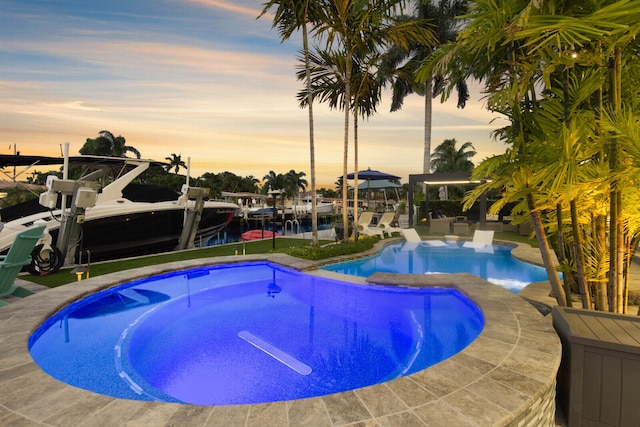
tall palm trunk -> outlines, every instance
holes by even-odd
[[[354,105],[354,171],[354,215],[353,219],[354,225],[354,235],[357,240],[358,236],[358,180],[358,115],[358,107],[357,96]]]
[[[607,238],[606,227],[606,223],[607,219],[604,215],[600,215],[595,218],[592,233],[594,237],[592,238],[596,253],[603,257],[607,250],[606,247]],[[607,280],[606,273],[602,273],[597,277],[596,286],[596,295],[597,309],[601,311],[605,311],[607,306]]]
[[[623,269],[624,249],[624,244],[622,236],[622,199],[618,181],[613,180],[610,189],[610,266],[608,288],[609,311],[623,313],[623,299],[622,294],[624,279]],[[620,48],[615,48],[614,56],[610,61],[609,68],[610,90],[610,106],[613,114],[619,114],[621,107],[621,60],[622,56]],[[609,151],[609,165],[610,173],[615,176],[618,164],[617,155],[617,139],[612,136]]]
[[[432,106],[433,100],[432,96],[433,88],[433,80],[430,76],[425,83],[425,103],[424,132],[423,167],[423,173],[426,174],[430,173],[431,144],[432,122]]]
[[[632,263],[638,247],[640,243],[640,236],[636,234],[633,238],[630,239],[629,246],[629,251],[627,261],[627,268],[631,268],[630,264]],[[636,315],[640,317],[640,306],[637,311]],[[631,276],[627,275],[627,292],[628,290],[628,281],[630,277]]]
[[[318,221],[316,193],[315,153],[314,132],[313,109],[313,96],[311,82],[307,27],[306,23],[302,25],[303,45],[305,63],[306,85],[308,100],[309,130],[310,160],[310,185],[312,209],[312,246],[318,246]]]
[[[568,260],[566,254],[564,234],[563,223],[563,211],[562,206],[559,202],[556,206],[557,228],[557,237],[558,241],[557,246],[557,257],[560,264],[563,265],[568,264]],[[571,290],[569,274],[565,274],[563,277],[563,283],[564,289],[566,294],[570,294]],[[567,302],[568,306],[571,307],[571,301],[570,298]]]
[[[574,196],[570,201],[570,214],[572,226],[573,242],[573,252],[576,269],[576,275],[583,308],[588,309],[592,309],[591,297],[586,283],[584,265],[584,254],[581,230],[578,218],[578,209]],[[567,133],[571,128],[571,118],[570,109],[571,101],[569,93],[569,69],[565,69],[562,74],[563,78],[564,116],[564,128]],[[571,298],[567,298],[567,305],[571,306]],[[567,294],[570,295],[570,289],[567,289]],[[566,184],[572,184],[570,181]]]
[[[534,202],[533,194],[529,193],[526,196],[527,203],[530,213],[534,229],[545,269],[549,279],[557,301],[559,306],[567,306],[568,304],[567,296],[553,264],[553,255],[548,243],[547,236],[545,232],[539,212]]]
[[[573,243],[578,285],[581,296],[582,307],[586,309],[593,309],[590,292],[587,286],[586,282],[584,264],[584,254],[581,230],[578,218],[578,207],[574,198],[570,203],[573,237]],[[568,300],[569,306],[570,304],[570,300]]]
[[[545,269],[550,282],[551,287],[555,294],[559,306],[571,306],[570,301],[568,296],[563,287],[563,283],[560,281],[553,262],[553,253],[550,248],[547,235],[544,228],[540,214],[532,193],[528,192],[525,197],[531,218],[534,230]],[[512,126],[517,130],[517,134],[521,136],[525,135],[521,119],[512,120]],[[531,99],[535,101],[536,96],[534,88],[530,87],[525,94],[525,103],[535,105],[535,102],[527,102]],[[515,73],[511,75],[512,84],[519,84]],[[524,153],[524,137],[519,148],[520,153]],[[515,106],[520,102],[514,102]]]
[[[344,228],[344,234],[343,239],[344,243],[348,242],[349,235],[348,231],[349,227],[348,206],[348,187],[347,183],[348,167],[348,149],[349,131],[351,90],[351,76],[352,68],[353,48],[347,44],[345,82],[344,110],[345,114],[344,123],[343,168],[343,180],[342,197],[343,211],[342,216]],[[357,206],[354,206],[354,213],[357,217]],[[355,172],[355,178],[357,182],[357,169]]]

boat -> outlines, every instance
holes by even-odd
[[[164,167],[164,163],[138,159],[91,156],[67,157],[68,164],[81,164],[83,171],[82,177],[76,180],[62,179],[52,176],[47,177],[47,190],[36,200],[1,210],[0,253],[7,252],[17,233],[34,224],[46,224],[46,237],[34,252],[32,265],[26,269],[35,274],[45,274],[56,270],[63,265],[72,265],[90,261],[100,261],[152,254],[201,246],[225,228],[239,210],[238,204],[208,199],[209,189],[183,185],[181,194],[162,187],[132,183],[152,165]],[[33,156],[0,156],[0,166],[23,165],[65,164],[64,159]]]
[[[249,208],[247,212],[248,217],[260,217],[264,216],[267,217],[271,217],[276,213],[276,209],[272,207],[264,207],[262,208]]]
[[[306,203],[293,205],[292,207],[292,211],[295,215],[299,216],[312,215],[312,205],[311,201]],[[321,202],[317,202],[316,207],[318,214],[330,214],[334,212],[334,207],[333,203]]]
[[[304,198],[291,206],[291,212],[296,216],[304,216],[312,214],[312,200],[310,195],[306,195]],[[322,196],[316,194],[316,209],[318,214],[320,215],[333,213],[335,208],[333,202],[326,202],[322,201]]]
[[[221,193],[223,200],[234,203],[239,205],[240,209],[235,216],[241,219],[245,219],[250,216],[266,214],[266,211],[258,212],[258,210],[266,207],[268,196],[262,194],[250,192],[232,192],[222,191]],[[273,210],[267,213],[272,216]]]
[[[280,236],[280,234],[276,232],[270,230],[252,229],[254,230],[249,230],[241,234],[241,238],[243,241],[247,241],[265,239],[276,237]]]

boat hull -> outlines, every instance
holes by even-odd
[[[89,252],[92,261],[104,261],[171,251],[176,248],[183,228],[184,218],[184,208],[173,202],[143,203],[135,203],[120,200],[120,205],[115,204],[88,209],[81,227],[80,239],[75,252],[75,263],[86,262]],[[232,204],[219,202],[207,202],[204,207],[194,242],[196,246],[204,246],[208,240],[224,229],[234,217],[238,207]],[[53,240],[51,244],[56,245],[60,221],[47,212],[6,223],[0,234],[1,251],[6,251],[13,240],[15,234],[35,222],[46,223],[47,229]]]
[[[91,255],[91,259],[96,261],[138,256],[171,251],[176,248],[183,228],[184,214],[183,209],[173,209],[127,214],[107,217],[84,223],[82,229],[83,237],[80,249],[85,252],[89,250]],[[195,246],[204,246],[209,239],[224,229],[234,216],[236,210],[212,208],[204,208],[195,239]]]

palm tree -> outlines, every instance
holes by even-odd
[[[285,187],[285,178],[283,174],[277,174],[273,171],[271,171],[267,174],[263,178],[264,183],[262,187],[262,193],[265,194],[272,190],[283,190]]]
[[[177,154],[173,153],[172,152],[171,157],[166,157],[165,159],[170,163],[164,166],[164,167],[167,172],[174,168],[174,172],[176,175],[179,171],[180,167],[184,168],[188,168],[185,162],[181,159],[181,154]]]
[[[95,155],[113,157],[126,157],[125,153],[129,151],[134,153],[138,159],[141,157],[140,152],[133,147],[127,146],[125,138],[121,136],[116,137],[109,131],[104,130],[99,132],[98,137],[94,139],[88,138],[82,148],[79,150],[80,154],[87,155]]]
[[[428,43],[431,35],[414,22],[397,23],[392,19],[404,2],[399,0],[383,0],[372,2],[365,0],[334,0],[328,2],[322,10],[322,19],[318,20],[317,33],[326,40],[328,50],[332,50],[335,43],[339,46],[334,51],[345,53],[344,92],[343,101],[344,107],[343,180],[347,180],[348,168],[349,124],[351,111],[352,93],[352,69],[354,58],[357,54],[364,58],[367,52],[371,52],[394,44],[407,47],[410,39],[417,39],[422,42]],[[342,201],[343,205],[343,223],[348,224],[348,212],[347,207],[348,195],[345,187],[343,187]],[[344,242],[348,242],[348,236],[345,232]],[[357,184],[357,169],[355,179]]]
[[[604,309],[604,293],[610,311],[623,312],[625,303],[624,293],[628,264],[640,238],[638,202],[640,194],[631,177],[638,175],[638,135],[629,124],[640,122],[637,54],[640,26],[635,18],[640,11],[639,3],[625,0],[588,5],[570,1],[553,4],[541,3],[534,5],[526,1],[499,2],[483,0],[476,1],[466,26],[455,45],[448,46],[437,61],[425,65],[428,70],[436,63],[444,64],[452,59],[466,62],[487,87],[490,107],[506,115],[513,123],[499,133],[514,146],[505,156],[485,162],[473,172],[475,177],[491,178],[493,182],[475,190],[471,199],[487,188],[499,188],[509,199],[523,201],[519,209],[530,214],[548,274],[560,306],[570,302],[551,265],[548,241],[555,239],[557,254],[567,248],[567,259],[563,265],[565,274],[575,276],[583,298],[583,307],[592,308],[591,295],[596,294],[596,308]],[[608,287],[599,286],[607,277]],[[611,227],[605,228],[607,217]],[[610,253],[605,252],[609,241]]]
[[[306,74],[306,88],[309,119],[309,134],[311,189],[312,195],[316,193],[315,152],[313,112],[313,94],[311,88],[311,81],[309,72],[308,41],[308,23],[313,23],[320,15],[319,8],[323,6],[321,2],[309,0],[270,0],[265,6],[260,16],[262,16],[273,7],[277,5],[277,7],[273,22],[273,26],[277,26],[283,42],[288,39],[298,29],[302,30],[303,46],[303,51]],[[318,246],[317,202],[316,198],[312,196],[312,245]]]
[[[431,165],[434,172],[438,173],[457,172],[465,171],[470,172],[475,168],[471,158],[477,154],[471,142],[464,143],[460,148],[456,147],[457,143],[456,139],[446,139],[439,145],[435,149],[432,155],[433,161]],[[464,192],[463,187],[455,187],[456,196],[462,196]],[[444,185],[445,199],[449,198],[449,187]]]
[[[579,211],[585,194],[593,193],[595,180],[580,181],[575,171],[584,170],[585,166],[605,171],[607,187],[603,194],[608,193],[610,225],[607,237],[604,232],[602,238],[609,241],[607,298],[610,311],[622,312],[626,311],[626,273],[638,239],[637,220],[637,208],[627,205],[629,188],[638,188],[628,179],[637,173],[637,168],[628,160],[633,158],[628,150],[635,151],[627,142],[634,139],[627,131],[629,119],[638,120],[637,66],[628,67],[624,65],[637,62],[638,36],[640,26],[633,15],[640,9],[635,2],[619,1],[584,9],[568,1],[562,16],[543,9],[540,14],[534,14],[516,36],[530,45],[536,44],[535,50],[559,77],[546,82],[548,87],[561,89],[564,103],[561,118],[564,125],[561,133],[571,145],[578,145],[585,139],[587,146],[595,144],[599,148],[597,152],[582,158],[578,164],[572,159],[562,158],[562,174],[558,174],[558,168],[549,169],[548,175],[555,177],[548,182],[563,182],[572,220],[571,237],[574,242],[574,259],[584,307],[591,308],[590,293],[585,282],[584,238],[590,235],[581,230]],[[586,112],[594,112],[595,126],[591,127],[580,120],[578,126],[572,116],[581,116]],[[606,216],[604,211],[599,222],[604,223]],[[576,36],[583,38],[580,44],[576,43]],[[582,78],[585,74],[593,78],[589,80]],[[635,67],[636,73],[630,72]]]
[[[358,116],[365,118],[373,116],[380,101],[382,88],[381,81],[372,71],[378,68],[381,56],[378,52],[371,52],[364,58],[360,58],[358,54],[353,57],[352,72],[352,87],[356,88],[350,103],[350,108],[353,113],[354,131],[354,158],[355,184],[357,187],[358,155]],[[344,101],[346,70],[345,57],[344,53],[327,50],[309,54],[311,68],[312,88],[315,96],[319,98],[321,102],[328,102],[330,109],[337,109],[344,108]],[[354,215],[354,230],[358,230],[358,215]],[[354,192],[354,206],[358,206],[358,193]],[[305,98],[303,93],[299,93],[298,97],[304,104]],[[300,71],[297,78],[302,79]]]
[[[446,139],[439,145],[435,149],[432,155],[433,159],[432,167],[435,173],[466,171],[472,171],[474,167],[473,163],[470,159],[477,154],[471,142],[466,142],[458,148],[456,147],[457,143],[456,139]]]
[[[435,31],[436,43],[426,45],[416,42],[410,43],[409,48],[405,49],[397,46],[392,46],[387,53],[383,66],[383,72],[391,83],[392,95],[391,112],[397,111],[402,108],[405,97],[413,93],[425,97],[424,118],[424,134],[423,173],[430,173],[431,133],[432,124],[433,98],[444,91],[445,78],[441,75],[428,76],[421,82],[416,81],[415,74],[423,62],[439,47],[455,40],[459,22],[457,17],[466,12],[468,0],[440,0],[436,2],[417,0],[415,13],[414,17],[401,17],[406,20],[427,20]],[[469,97],[468,88],[465,79],[458,79],[455,86],[458,96],[457,108],[464,108]]]
[[[292,197],[296,195],[300,191],[305,192],[308,182],[303,177],[307,175],[303,172],[297,172],[292,169],[288,173],[284,175],[284,188],[286,196]]]
[[[439,73],[444,75],[460,68],[457,64],[466,64],[463,71],[484,82],[489,96],[488,102],[491,109],[504,113],[511,120],[512,126],[504,131],[505,139],[515,147],[511,151],[507,151],[508,157],[496,165],[491,163],[497,169],[488,169],[492,172],[510,173],[509,178],[514,185],[514,193],[526,199],[526,211],[530,212],[544,264],[559,305],[567,305],[567,296],[552,262],[553,257],[532,189],[534,185],[531,165],[524,161],[519,161],[519,154],[525,154],[528,140],[524,126],[525,120],[524,116],[535,105],[536,93],[536,84],[539,79],[540,60],[523,47],[523,43],[511,39],[508,31],[512,22],[517,22],[519,15],[531,5],[527,0],[479,0],[474,2],[466,18],[466,25],[460,32],[456,41],[443,46],[426,60],[417,73],[419,81],[424,81]],[[497,176],[490,179],[491,183],[478,186],[472,194],[479,198],[478,192],[493,187],[494,183],[505,182]],[[477,174],[488,171],[481,168]],[[516,169],[515,164],[521,167]]]
[[[343,184],[343,183],[347,181],[344,181],[344,176],[340,176],[334,183],[338,193],[342,193],[344,187]],[[348,192],[350,188],[350,186],[347,182],[346,187]]]

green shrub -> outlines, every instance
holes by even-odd
[[[320,260],[339,256],[352,254],[366,251],[372,248],[380,239],[375,236],[361,236],[358,241],[351,241],[347,244],[341,243],[332,244],[324,246],[303,246],[283,248],[274,250],[273,252],[284,253],[296,257],[309,260]]]

